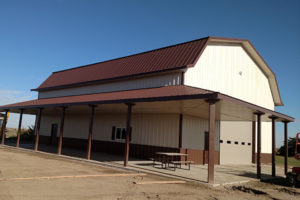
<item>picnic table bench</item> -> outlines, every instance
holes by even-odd
[[[170,168],[170,164],[174,165],[173,166],[174,171],[179,165],[180,169],[182,165],[188,165],[188,170],[190,170],[190,164],[194,163],[192,162],[194,161],[183,161],[177,160],[175,159],[182,156],[186,157],[189,155],[187,154],[182,153],[166,152],[156,152],[157,157],[149,159],[153,161],[153,167],[155,167],[156,162],[160,162],[162,168]]]

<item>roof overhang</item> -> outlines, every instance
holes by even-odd
[[[124,103],[135,103],[135,112],[146,113],[181,113],[206,118],[208,117],[208,108],[206,100],[209,99],[216,99],[220,100],[217,104],[217,119],[227,121],[255,121],[255,112],[265,113],[262,119],[264,121],[270,121],[269,117],[274,116],[278,118],[277,121],[286,121],[293,122],[294,118],[241,100],[220,93],[187,86],[180,85],[178,86],[169,86],[157,88],[142,89],[125,91],[73,96],[44,99],[39,99],[2,106],[0,107],[0,111],[8,110],[11,112],[19,113],[21,109],[25,109],[25,114],[36,114],[38,108],[44,108],[50,110],[63,106],[77,107],[79,108],[88,105],[98,105],[107,112],[119,109],[120,105],[124,105]]]

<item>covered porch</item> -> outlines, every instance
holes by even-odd
[[[130,135],[132,128],[132,114],[146,113],[158,115],[167,113],[170,114],[189,115],[208,120],[209,133],[208,146],[208,165],[200,166],[196,165],[192,167],[191,173],[197,174],[197,170],[202,176],[206,170],[206,179],[208,183],[213,183],[218,176],[218,170],[225,170],[220,166],[215,167],[215,162],[216,158],[214,150],[215,144],[215,125],[216,121],[242,121],[257,122],[257,127],[253,125],[253,130],[257,129],[257,144],[255,138],[253,138],[253,160],[255,157],[255,144],[257,147],[257,159],[255,173],[256,178],[260,179],[262,176],[261,153],[261,122],[272,122],[272,161],[270,173],[272,176],[276,176],[275,156],[275,122],[284,122],[285,145],[287,149],[287,143],[288,123],[294,121],[292,117],[248,103],[232,97],[219,93],[186,86],[168,86],[164,87],[116,92],[65,97],[61,97],[46,99],[40,99],[3,106],[0,109],[6,113],[4,117],[6,122],[7,112],[20,113],[20,117],[16,147],[20,147],[20,133],[23,114],[31,114],[36,115],[34,150],[38,151],[41,146],[39,145],[41,120],[44,114],[60,113],[60,127],[57,147],[54,152],[61,156],[62,152],[64,128],[66,113],[70,113],[79,115],[88,114],[89,127],[86,131],[86,148],[84,157],[89,161],[91,158],[91,151],[93,144],[93,134],[94,118],[95,114],[104,115],[108,113],[121,114],[126,114],[126,137],[123,146],[123,150],[122,164],[126,167],[137,167],[142,166],[137,162],[133,161],[129,164],[130,146]],[[179,127],[178,142],[178,149],[182,148],[182,128]],[[2,123],[2,139],[1,144],[5,145],[5,131],[6,123]],[[285,155],[285,162],[284,173],[287,173],[287,155]],[[174,173],[182,173],[177,171]]]

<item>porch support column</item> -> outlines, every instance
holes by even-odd
[[[5,110],[5,112],[4,119],[3,119],[1,131],[2,131],[2,138],[1,145],[4,145],[5,137],[5,132],[7,121],[8,114],[9,110]]]
[[[261,116],[265,113],[258,112],[253,114],[257,115],[257,178],[260,179],[261,179]]]
[[[178,144],[178,148],[181,149],[182,147],[182,124],[183,116],[181,113],[179,116],[179,133]]]
[[[126,131],[125,148],[124,163],[125,168],[128,164],[129,154],[129,146],[131,130],[131,120],[132,106],[136,105],[135,104],[130,103],[126,104],[127,106],[127,114]]]
[[[94,116],[94,112],[96,105],[89,105],[91,109],[90,113],[89,126],[88,139],[87,150],[87,154],[86,159],[89,160],[90,160],[91,151],[92,139],[93,126]]]
[[[214,175],[215,153],[215,124],[216,102],[220,101],[217,99],[210,99],[206,101],[209,103],[209,136],[208,155],[208,183],[214,183]]]
[[[36,137],[35,140],[34,151],[37,151],[38,149],[39,139],[40,125],[41,121],[42,111],[43,108],[39,108],[38,113],[37,120],[35,128],[35,133]]]
[[[274,177],[276,176],[276,172],[275,157],[275,151],[276,145],[275,147],[276,139],[276,119],[277,119],[279,118],[275,116],[271,116],[269,117],[272,121],[272,176]]]
[[[256,121],[254,121],[256,120],[252,121],[252,161],[253,165],[255,163],[256,155],[255,146],[256,148]]]
[[[62,146],[63,134],[64,125],[65,111],[66,107],[61,107],[62,111],[61,109],[62,112],[61,113],[60,128],[59,137],[58,145],[57,154],[60,155],[61,155]]]
[[[23,115],[24,109],[20,109],[20,115],[18,128],[17,135],[16,147],[18,148],[19,147],[20,139],[21,128]]]
[[[284,125],[284,144],[285,150],[284,165],[284,173],[287,174],[288,168],[288,125],[289,121],[283,121]]]

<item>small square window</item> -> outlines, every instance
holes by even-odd
[[[223,143],[223,140],[220,140],[220,143]]]
[[[233,143],[237,145],[238,143],[238,141],[236,141]]]
[[[227,144],[231,144],[231,141],[227,141]]]
[[[245,145],[245,142],[240,143],[243,145]]]
[[[118,140],[125,140],[126,138],[126,128],[115,128],[115,139]]]
[[[251,143],[248,143],[248,146],[251,146]]]

